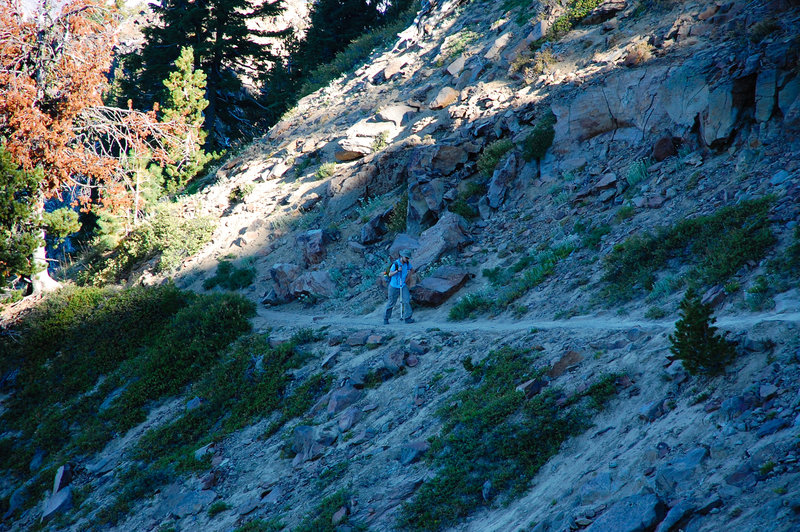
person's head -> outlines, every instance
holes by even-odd
[[[403,263],[407,263],[410,261],[411,255],[410,251],[408,250],[402,250],[400,253],[400,258]]]

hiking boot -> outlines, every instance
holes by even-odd
[[[389,324],[389,320],[386,318],[384,318],[384,322],[383,320],[384,325],[388,325]]]
[[[413,323],[414,323],[415,320],[413,318],[409,317],[404,320],[404,322],[408,324]]]

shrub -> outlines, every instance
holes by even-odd
[[[218,514],[231,508],[229,504],[223,501],[216,501],[210,505],[207,511],[208,516],[212,518]]]
[[[407,222],[408,194],[406,191],[394,207],[390,216],[387,222],[387,228],[390,232],[399,233],[405,231]]]
[[[236,185],[230,192],[228,197],[230,204],[235,204],[243,202],[246,198],[254,189],[254,184],[249,184]]]
[[[313,512],[305,517],[303,521],[292,531],[294,532],[334,532],[338,528],[332,524],[332,517],[340,508],[348,506],[351,495],[347,490],[341,490],[325,498],[321,502]],[[348,524],[347,514],[340,524]]]
[[[645,318],[655,320],[662,319],[667,316],[667,312],[662,308],[653,306],[653,307],[648,308],[644,315]]]
[[[684,366],[691,374],[704,373],[709,373],[713,374],[721,372],[736,355],[733,344],[717,334],[717,328],[712,325],[715,321],[710,305],[703,305],[695,289],[689,288],[680,304],[680,318],[676,323],[674,332],[669,337],[671,345],[670,350],[677,358],[683,361]]]
[[[548,33],[548,40],[556,40],[567,33],[596,7],[600,4],[600,0],[571,0],[567,6],[566,13],[558,17],[553,23]]]
[[[613,300],[626,300],[631,298],[636,288],[647,290],[653,288],[656,272],[666,267],[669,262],[675,259],[685,259],[694,267],[688,275],[708,284],[722,284],[749,261],[759,261],[776,240],[769,226],[768,212],[773,198],[767,197],[757,200],[744,201],[736,205],[725,207],[712,214],[682,220],[673,226],[659,228],[653,233],[635,235],[615,247],[605,260],[605,273],[603,279],[610,285],[604,293]]]
[[[335,174],[336,168],[336,162],[327,162],[322,164],[316,172],[315,176],[317,180],[325,179],[330,177]]]
[[[251,267],[247,268],[238,268],[229,261],[225,260],[220,260],[215,275],[203,281],[203,289],[210,290],[217,286],[231,291],[243,289],[251,285],[255,278],[256,273],[255,268]]]
[[[503,156],[513,148],[513,142],[509,139],[498,139],[485,147],[477,162],[478,169],[486,176],[490,177],[494,171],[498,163],[502,160]]]
[[[79,284],[99,286],[125,278],[139,265],[160,255],[155,269],[161,272],[171,272],[179,266],[182,260],[200,250],[211,238],[215,229],[215,223],[211,217],[203,216],[185,218],[177,214],[177,209],[173,207],[162,207],[151,220],[138,227],[121,240],[112,253],[91,263],[78,277]]]
[[[234,529],[234,532],[279,532],[285,529],[285,525],[278,519],[262,520],[264,519],[254,519]]]
[[[535,369],[532,357],[528,351],[503,347],[492,352],[479,365],[465,360],[464,365],[476,384],[458,393],[436,414],[444,421],[440,434],[432,439],[430,453],[437,476],[422,485],[413,499],[403,505],[397,528],[404,530],[440,530],[451,527],[479,508],[496,502],[503,504],[527,491],[530,481],[551,456],[557,453],[564,441],[588,427],[590,414],[602,408],[616,393],[617,375],[605,376],[582,393],[567,397],[550,387],[529,400],[515,388],[519,383],[540,377],[548,368]],[[492,491],[483,496],[483,486],[489,480]]]
[[[448,211],[458,214],[468,220],[474,219],[479,217],[480,215],[477,209],[473,207],[463,199],[457,199],[448,206]]]
[[[647,169],[649,165],[649,161],[646,159],[641,159],[631,164],[627,170],[626,179],[630,187],[633,187],[646,179],[648,175]]]
[[[554,126],[556,122],[555,116],[549,109],[537,122],[532,132],[527,136],[523,142],[522,152],[523,158],[527,161],[537,160],[544,157],[548,148],[552,145],[555,134]]]
[[[631,205],[626,205],[621,207],[620,207],[614,216],[614,220],[618,223],[630,218],[635,215],[635,208]]]
[[[775,304],[774,300],[770,296],[773,291],[772,283],[769,277],[765,275],[759,275],[754,281],[752,286],[747,290],[746,303],[752,311],[756,311],[773,308]]]
[[[754,43],[760,43],[764,38],[780,31],[782,26],[774,19],[766,19],[753,24],[749,31],[749,39]]]

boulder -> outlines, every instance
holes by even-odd
[[[69,485],[73,477],[72,467],[68,464],[66,464],[59,467],[54,478],[53,493],[56,493],[68,485]]]
[[[291,449],[296,455],[294,461],[295,465],[318,458],[322,455],[324,447],[316,441],[316,431],[314,427],[310,426],[299,425],[293,430],[292,437],[292,442]]]
[[[534,24],[531,31],[528,35],[525,40],[530,43],[533,43],[545,37],[550,27],[550,23],[546,20],[540,20]]]
[[[565,353],[552,367],[547,374],[551,378],[556,378],[564,374],[569,369],[579,364],[583,360],[583,356],[576,351],[570,350]]]
[[[422,270],[437,260],[444,254],[455,249],[459,249],[464,245],[473,241],[466,233],[467,221],[461,216],[451,212],[446,212],[436,224],[422,233],[419,239],[419,246],[412,259],[412,263],[417,270]]]
[[[585,17],[582,22],[585,24],[599,24],[614,17],[619,12],[625,9],[626,5],[627,5],[625,0],[607,0],[602,2]]]
[[[436,110],[445,108],[457,101],[460,93],[454,88],[445,86],[441,89],[429,106],[432,110]]]
[[[677,155],[677,146],[675,141],[676,139],[670,135],[665,135],[658,139],[653,146],[653,158],[658,162],[662,161],[671,156]]]
[[[797,76],[783,86],[778,95],[778,105],[784,116],[788,115],[793,104],[798,101],[798,97],[800,96],[800,76]]]
[[[759,122],[763,122],[767,121],[771,118],[777,102],[777,70],[773,69],[759,71],[756,82],[755,101],[756,106],[754,118]]]
[[[383,368],[387,371],[389,375],[394,376],[398,374],[404,367],[404,362],[405,354],[404,350],[401,348],[399,349],[390,350],[384,353],[382,360]]]
[[[73,501],[72,493],[70,485],[66,487],[50,496],[45,503],[44,506],[41,518],[41,522],[46,522],[58,514],[71,510]]]
[[[507,32],[497,38],[489,49],[484,56],[484,58],[490,61],[495,61],[500,58],[500,55],[502,51],[509,43],[513,37],[513,33]]]
[[[709,93],[708,106],[703,114],[701,125],[702,137],[707,145],[712,146],[728,140],[734,131],[739,115],[739,109],[734,105],[733,82],[727,82],[718,86]]]
[[[320,263],[325,257],[325,247],[330,240],[323,230],[319,229],[315,229],[304,232],[297,236],[296,242],[302,253],[303,259],[307,266]]]
[[[599,473],[582,485],[579,491],[580,503],[583,505],[588,505],[603,501],[614,495],[623,485],[623,483],[615,479],[610,471]]]
[[[8,500],[8,509],[2,517],[2,520],[8,520],[17,510],[21,508],[28,498],[27,488],[23,485],[14,490]]]
[[[274,283],[274,289],[277,296],[280,300],[288,300],[291,296],[291,284],[300,274],[301,270],[299,266],[289,263],[276,263],[269,270],[270,276]]]
[[[545,386],[547,386],[547,381],[543,379],[537,379],[539,378],[526,381],[516,387],[515,390],[525,394],[526,398],[529,399],[536,395],[538,395]]]
[[[500,207],[505,200],[506,193],[511,183],[517,176],[517,167],[518,159],[515,153],[513,152],[504,159],[504,160],[493,173],[492,177],[488,184],[487,197],[489,205],[492,209],[496,209]]]
[[[400,73],[403,67],[408,63],[408,59],[403,56],[398,57],[398,58],[391,60],[383,70],[383,76],[386,81],[390,80],[399,73]]]
[[[418,461],[429,449],[431,445],[426,441],[420,440],[407,443],[402,446],[399,453],[398,459],[402,465],[409,465]]]
[[[589,532],[642,532],[653,529],[663,518],[666,514],[666,505],[653,493],[644,493],[627,497],[615,503],[609,508],[589,526],[585,530]]]
[[[371,244],[380,240],[388,231],[386,224],[390,217],[395,207],[395,205],[377,214],[366,223],[361,229],[360,242],[363,244]]]
[[[441,266],[418,284],[411,288],[410,290],[413,301],[423,306],[437,306],[441,304],[458,291],[474,275],[462,268],[455,266]]]
[[[367,137],[348,137],[339,141],[338,149],[335,151],[334,156],[338,162],[346,162],[358,159],[370,154],[373,152],[373,145],[374,139]]]
[[[352,405],[363,396],[363,392],[350,385],[346,385],[331,392],[328,403],[327,412],[330,415],[334,415],[344,410]]]
[[[445,184],[440,178],[430,179],[426,177],[410,176],[408,184],[408,202],[406,222],[407,228],[411,233],[416,233],[434,224],[445,207],[443,198],[445,190]]]
[[[383,107],[378,113],[378,115],[382,120],[392,122],[398,127],[402,126],[407,114],[416,112],[416,110],[408,105],[400,104]]]
[[[458,58],[451,63],[447,68],[447,72],[452,76],[458,78],[465,66],[467,58],[463,53]]]
[[[336,287],[328,271],[317,271],[307,272],[301,275],[291,283],[290,288],[291,295],[296,298],[303,296],[308,296],[328,298],[333,296],[336,291]]]
[[[709,453],[707,449],[703,447],[697,447],[684,455],[671,461],[666,465],[659,468],[656,475],[655,484],[660,493],[667,494],[679,493],[690,486],[687,486],[694,475],[695,471],[703,462],[708,457]]]
[[[462,165],[468,161],[468,154],[464,147],[447,145],[438,145],[435,150],[431,162],[431,168],[433,171],[446,176],[451,174],[456,170],[458,166]]]

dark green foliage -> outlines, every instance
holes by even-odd
[[[27,463],[34,449],[44,449],[56,460],[66,461],[78,453],[92,452],[101,448],[118,433],[144,418],[143,404],[173,393],[215,361],[233,339],[250,329],[248,319],[254,311],[252,303],[233,296],[203,296],[181,291],[169,284],[159,287],[140,287],[118,291],[98,288],[64,289],[49,297],[38,307],[13,326],[14,336],[0,335],[0,374],[15,368],[20,370],[16,393],[6,401],[2,422],[15,436],[4,441],[4,472],[16,478],[28,479]],[[139,486],[152,482],[147,478],[169,473],[159,470],[145,470],[146,476],[132,484]],[[101,409],[101,404],[116,389],[118,397]]]
[[[341,490],[322,500],[318,507],[301,522],[292,532],[335,532],[337,527],[332,524],[332,520],[333,514],[341,508],[348,506],[351,495],[347,490]],[[349,524],[353,527],[353,523],[348,523],[348,517],[345,517],[341,524]],[[356,526],[355,530],[364,530],[364,527]]]
[[[331,45],[327,50],[335,50],[334,55],[327,59],[321,55],[315,57],[315,49],[308,40],[301,44],[299,54],[302,59],[303,72],[300,81],[299,97],[305,96],[324,86],[342,74],[350,71],[368,59],[376,48],[389,45],[395,41],[398,33],[406,28],[413,21],[419,6],[417,1],[404,0],[393,4],[393,8],[386,12],[377,23],[363,27],[358,33],[351,34],[350,30],[338,36],[323,28],[316,29],[322,39],[327,39]],[[328,5],[320,6],[319,10],[315,9],[322,16],[324,11],[331,7],[335,9],[342,0],[328,0]],[[370,11],[378,9],[380,4],[371,3],[371,7],[364,12],[371,17]],[[327,21],[323,21],[322,26],[328,25]],[[330,42],[331,37],[339,42]],[[345,35],[352,35],[349,39]]]
[[[614,217],[614,221],[618,223],[630,218],[635,215],[635,207],[630,205],[626,205],[619,208]]]
[[[529,400],[514,388],[522,382],[541,376],[548,368],[534,369],[533,358],[527,351],[504,347],[493,352],[480,364],[469,364],[469,370],[476,382],[474,386],[459,393],[436,414],[445,421],[440,434],[432,440],[431,455],[438,474],[419,489],[415,498],[403,506],[398,526],[405,530],[440,530],[453,526],[479,508],[493,502],[483,500],[482,489],[484,482],[491,481],[493,492],[500,503],[508,502],[528,489],[530,480],[568,438],[581,432],[589,426],[589,414],[603,407],[616,392],[616,375],[606,376],[581,394],[568,398],[551,387]]]
[[[772,199],[765,198],[743,202],[723,208],[713,214],[682,220],[673,226],[659,228],[653,233],[633,236],[615,247],[605,260],[605,271],[604,280],[610,285],[605,294],[616,300],[626,300],[631,298],[637,290],[651,290],[657,272],[667,267],[668,263],[676,259],[687,260],[694,268],[690,275],[707,284],[722,284],[749,261],[759,261],[775,241],[769,223],[768,214]]]
[[[44,243],[40,237],[40,232],[36,219],[39,185],[42,178],[41,171],[27,172],[20,169],[0,144],[0,283],[4,283],[9,276],[31,276],[38,270],[32,259],[33,252]]]
[[[217,286],[231,291],[235,290],[239,290],[250,286],[255,278],[255,269],[251,267],[247,268],[238,268],[229,261],[225,260],[220,260],[215,275],[203,281],[203,289],[210,290]]]
[[[46,212],[42,214],[42,220],[47,236],[57,243],[62,241],[72,234],[78,232],[81,228],[78,213],[70,208],[65,207],[51,212]]]
[[[477,162],[478,168],[485,177],[490,177],[498,164],[509,151],[513,148],[513,142],[509,139],[498,139],[485,147]]]
[[[768,268],[770,272],[776,274],[785,279],[790,279],[796,283],[800,278],[800,225],[794,229],[793,237],[790,242],[784,253],[769,263]]]
[[[721,372],[736,355],[733,344],[717,333],[717,328],[712,325],[717,320],[713,317],[711,306],[702,304],[699,295],[691,287],[686,293],[680,304],[680,318],[676,323],[674,333],[669,336],[671,345],[670,350],[678,359],[682,360],[685,368],[692,374],[703,373],[715,374]]]
[[[198,371],[201,376],[191,387],[187,396],[201,398],[200,406],[184,414],[175,420],[145,433],[134,450],[134,457],[144,464],[135,477],[152,475],[161,470],[172,475],[206,469],[210,466],[208,460],[197,460],[193,453],[201,446],[221,439],[232,432],[241,429],[256,420],[277,412],[279,416],[269,430],[273,434],[289,419],[303,414],[331,388],[332,376],[315,374],[286,394],[292,379],[287,370],[299,367],[307,358],[299,348],[304,343],[317,341],[322,337],[310,330],[299,330],[288,342],[272,347],[267,336],[255,334],[240,339],[225,358],[206,372]]]
[[[235,204],[243,202],[249,194],[253,191],[254,187],[252,184],[236,185],[230,192],[228,198],[231,204]]]
[[[208,516],[213,518],[216,515],[231,508],[230,505],[223,501],[216,501],[207,509]]]
[[[399,233],[406,231],[408,200],[408,193],[405,192],[398,203],[394,207],[389,217],[387,224],[387,228],[390,232]]]
[[[555,267],[559,261],[568,256],[574,250],[571,246],[565,245],[523,257],[510,267],[506,269],[499,267],[491,269],[484,269],[483,275],[488,278],[493,285],[499,288],[498,294],[469,294],[461,298],[449,311],[448,319],[458,321],[473,317],[480,313],[487,312],[500,313],[506,310],[509,305],[540,284],[555,271]]]
[[[537,122],[532,132],[527,136],[523,142],[522,151],[523,158],[527,161],[538,160],[544,157],[548,148],[552,145],[555,134],[554,126],[556,122],[555,116],[549,109]]]
[[[548,40],[556,40],[568,32],[578,23],[584,18],[596,7],[600,4],[600,0],[571,0],[567,7],[566,13],[556,19],[548,32]]]
[[[598,249],[602,237],[610,233],[612,228],[607,224],[603,224],[589,228],[582,225],[576,224],[575,229],[582,237],[582,242],[585,247],[592,249]]]
[[[350,465],[349,460],[344,460],[325,469],[320,473],[316,483],[319,489],[325,489],[332,483],[342,478],[342,477],[347,471]]]
[[[457,199],[448,206],[448,210],[461,216],[466,219],[470,220],[480,217],[478,210],[462,199]]]
[[[145,261],[159,257],[156,269],[167,273],[178,267],[183,259],[196,252],[211,239],[215,228],[213,220],[209,217],[185,218],[178,216],[168,209],[161,209],[151,221],[140,226],[126,236],[111,253],[94,262],[83,272],[79,275],[79,282],[96,286],[125,279],[135,268]]]

